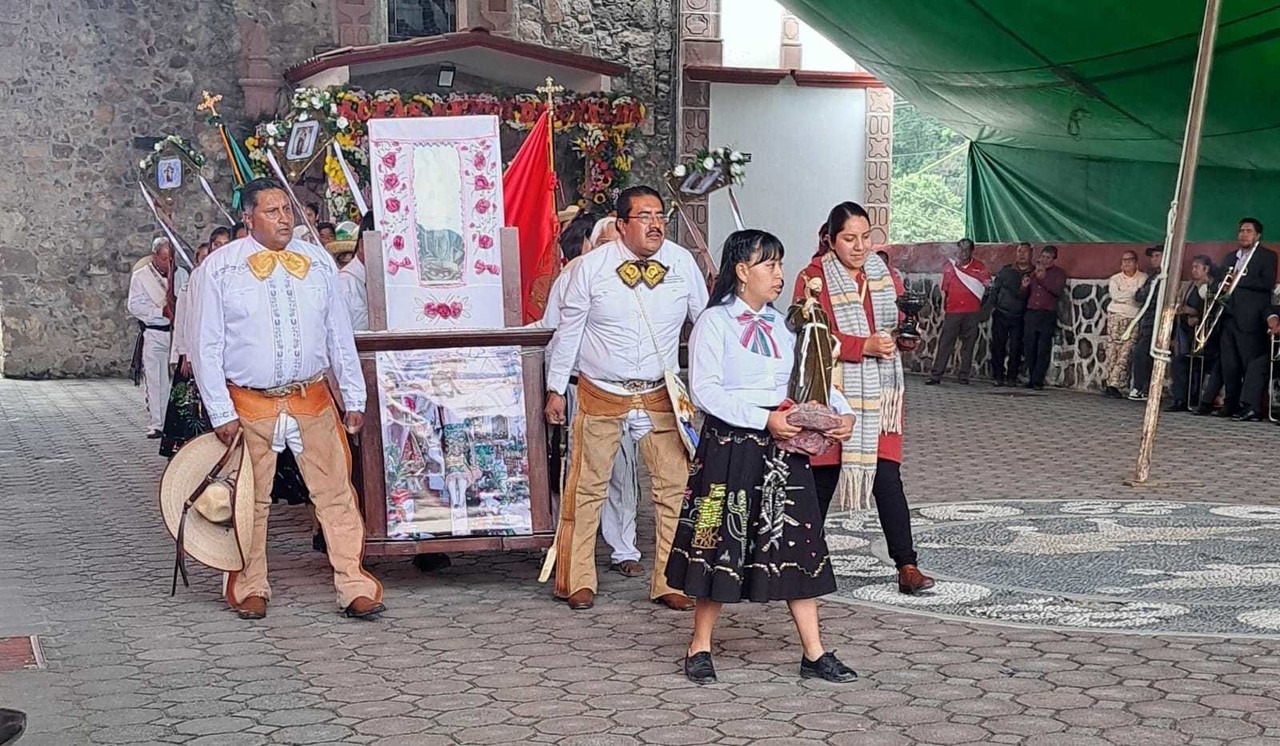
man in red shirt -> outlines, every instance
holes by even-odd
[[[944,298],[944,318],[941,329],[939,344],[926,385],[940,384],[958,339],[961,344],[960,359],[956,374],[960,384],[969,384],[973,361],[975,344],[978,339],[982,298],[991,281],[990,273],[982,262],[973,258],[974,244],[969,238],[963,238],[958,243],[957,257],[950,259],[944,270],[941,288]]]

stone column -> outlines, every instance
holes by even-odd
[[[722,42],[720,38],[719,15],[720,0],[680,0],[680,36],[682,65],[722,65]],[[685,159],[709,147],[710,83],[682,80],[679,120],[680,124],[679,157]],[[707,199],[703,197],[686,201],[686,212],[690,221],[705,239],[707,237],[708,219]],[[693,248],[694,242],[682,220],[679,239],[683,245]]]
[[[242,17],[237,23],[240,37],[239,82],[244,95],[245,117],[250,120],[275,113],[277,96],[284,82],[272,67],[268,50],[268,37],[266,28],[256,21]]]
[[[870,217],[873,244],[878,245],[888,244],[890,219],[890,184],[892,168],[892,133],[894,105],[894,94],[889,88],[866,88],[865,127],[866,156],[865,161],[866,172],[864,205]]]
[[[336,40],[338,47],[357,46],[365,46],[385,41],[385,3],[378,0],[335,0],[334,8]]]
[[[456,6],[457,12],[456,23],[459,31],[475,28],[482,28],[499,35],[510,35],[512,31],[512,13],[511,0],[458,0]],[[555,12],[562,16],[557,4]]]
[[[785,70],[797,70],[802,69],[802,44],[800,38],[800,23],[798,18],[789,12],[783,12],[781,34],[781,52],[780,56],[781,68]]]

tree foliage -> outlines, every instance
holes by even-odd
[[[897,243],[956,240],[964,234],[965,190],[967,155],[965,138],[933,119],[923,115],[905,100],[899,99],[895,107],[891,196],[890,240]]]

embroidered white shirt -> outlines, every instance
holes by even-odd
[[[666,369],[677,370],[680,335],[685,319],[695,320],[705,307],[708,297],[704,281],[692,256],[686,249],[667,240],[652,258],[669,268],[663,281],[653,288],[638,284],[636,292],[626,286],[616,272],[621,263],[638,259],[619,241],[612,241],[582,256],[570,273],[558,313],[558,327],[551,346],[547,387],[552,391],[563,394],[574,369],[609,390],[609,382],[633,380],[660,381]],[[653,328],[652,337],[637,296],[643,299],[644,309]]]
[[[216,427],[237,418],[226,384],[255,388],[272,388],[312,378],[331,368],[335,376],[347,411],[364,412],[366,399],[365,384],[355,346],[350,317],[338,285],[336,264],[324,249],[296,239],[291,241],[287,249],[307,256],[312,260],[305,278],[299,281],[279,263],[264,281],[253,276],[246,259],[264,248],[250,236],[227,244],[206,259],[201,270],[195,332],[191,340],[191,354],[196,380],[212,424]]]
[[[773,316],[771,334],[779,353],[778,358],[751,351],[742,341],[744,326],[737,318],[744,313],[755,313],[738,297],[729,303],[707,309],[695,324],[689,345],[690,395],[698,409],[731,425],[760,430],[765,429],[770,411],[766,408],[775,407],[785,401],[794,359],[795,335],[786,327],[785,313],[766,305],[759,313]],[[834,379],[829,392],[829,405],[839,414],[852,414],[844,396],[835,388]]]
[[[359,257],[353,257],[350,262],[339,270],[339,286],[350,315],[353,331],[369,331],[366,279],[366,268],[362,261]]]

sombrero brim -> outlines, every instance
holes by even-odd
[[[135,272],[152,262],[152,255],[147,255],[136,261],[132,267],[132,271]]]
[[[357,242],[354,240],[339,240],[331,242],[326,248],[332,256],[336,257],[342,254],[355,252]]]
[[[239,458],[233,456],[224,472],[238,471],[236,485],[233,517],[230,526],[222,526],[210,522],[194,509],[188,510],[184,536],[185,553],[201,564],[226,572],[243,570],[243,556],[248,553],[252,535],[255,493],[252,466],[247,449],[241,444]],[[176,538],[184,504],[227,451],[214,433],[206,433],[186,443],[173,457],[161,478],[160,491],[160,505],[164,521],[171,536]]]

